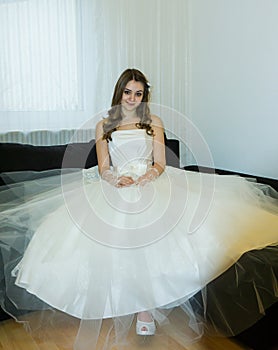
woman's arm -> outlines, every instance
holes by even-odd
[[[134,180],[128,176],[123,176],[117,177],[110,169],[110,159],[107,141],[103,137],[103,121],[100,121],[96,127],[96,149],[98,164],[99,173],[102,178],[112,185],[119,187],[129,186],[133,184]]]
[[[166,163],[165,151],[164,132],[164,127],[162,122],[160,118],[156,116],[152,116],[152,127],[154,131],[153,146],[153,162],[154,160],[153,168],[157,169],[159,173],[159,175],[164,171]]]
[[[98,165],[98,167],[100,175],[102,175],[104,171],[109,170],[110,170],[110,159],[109,154],[107,141],[103,138],[103,120],[99,122],[98,122],[96,126],[96,131],[95,135],[96,143],[96,150]]]
[[[154,132],[153,141],[153,165],[145,174],[138,178],[136,182],[141,185],[142,185],[155,179],[164,171],[166,163],[165,150],[164,133],[164,129],[163,124],[160,118],[156,116],[152,116],[152,128]]]

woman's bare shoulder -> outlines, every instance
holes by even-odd
[[[161,119],[161,118],[156,115],[151,115],[152,122],[152,126],[157,127],[162,127],[163,129],[163,123]]]
[[[104,118],[103,118],[97,122],[96,127],[102,127],[104,123],[106,123],[108,118],[106,117]]]
[[[103,126],[107,121],[108,118],[106,118],[108,117],[104,118],[97,122],[96,126],[96,130],[101,130],[99,129],[103,130]]]
[[[103,126],[105,122],[105,119],[107,118],[103,119],[97,122],[95,129],[96,140],[97,139],[102,139],[103,133]]]

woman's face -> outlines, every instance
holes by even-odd
[[[121,104],[123,108],[130,112],[136,110],[136,109],[140,104],[143,98],[144,88],[143,83],[136,81],[132,80],[127,83],[127,84],[123,92],[122,97]]]

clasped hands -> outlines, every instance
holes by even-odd
[[[127,187],[133,185],[138,185],[143,186],[148,183],[154,180],[159,176],[159,171],[155,168],[153,167],[146,172],[146,173],[135,180],[130,176],[127,176],[123,175],[118,177],[110,170],[105,170],[102,174],[102,178],[106,181],[112,185],[116,187]]]

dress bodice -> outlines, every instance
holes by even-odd
[[[134,177],[139,176],[145,173],[148,167],[152,165],[153,151],[153,137],[147,134],[145,129],[133,129],[129,130],[118,130],[112,133],[112,141],[109,142],[108,146],[112,164],[114,171],[116,171],[118,175],[128,175]]]

